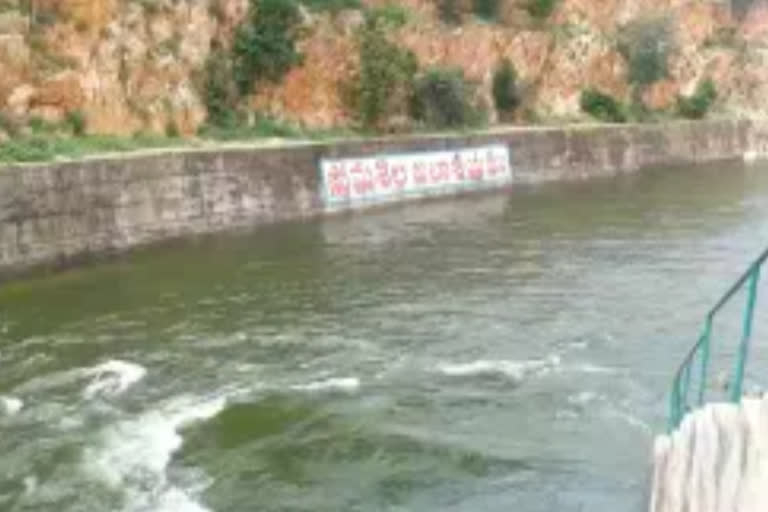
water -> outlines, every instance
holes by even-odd
[[[0,292],[0,508],[5,511],[506,511],[643,511],[652,436],[664,428],[667,392],[673,371],[697,334],[704,311],[768,241],[768,166],[715,165],[696,169],[666,169],[621,178],[516,190],[512,193],[405,206],[372,213],[171,244],[87,268],[6,284]],[[764,361],[756,339],[754,368]]]

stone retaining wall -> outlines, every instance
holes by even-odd
[[[320,159],[465,148],[495,144],[507,145],[513,175],[511,184],[583,179],[635,171],[643,167],[742,158],[746,154],[763,153],[767,139],[764,131],[746,120],[627,126],[580,126],[557,128],[517,128],[466,135],[451,135],[359,140],[262,148],[245,147],[182,151],[89,159],[76,162],[11,166],[0,170],[0,275],[7,275],[39,265],[70,262],[81,256],[113,252],[172,238],[330,214],[330,209],[324,204],[318,167]]]

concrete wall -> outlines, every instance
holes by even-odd
[[[659,436],[655,443],[653,484],[650,508],[651,512],[765,512],[768,508],[768,410],[768,398],[758,399],[744,399],[740,405],[723,403],[709,405],[687,416],[678,430],[670,436]]]
[[[257,149],[246,147],[202,151],[170,152],[62,163],[0,168],[0,276],[41,264],[66,262],[84,255],[116,251],[169,238],[328,214],[320,192],[318,165],[320,159],[459,148],[499,143],[508,145],[514,184],[581,179],[633,171],[647,166],[742,158],[745,152],[761,151],[768,139],[749,121],[725,121],[637,126],[580,126],[576,127],[515,129],[470,135],[364,140]]]

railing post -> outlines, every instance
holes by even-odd
[[[752,270],[749,280],[747,303],[743,316],[742,335],[734,378],[734,385],[732,389],[731,402],[738,402],[741,398],[743,385],[744,371],[748,355],[749,343],[751,337],[755,303],[757,294],[757,286],[760,275],[760,265],[755,265]]]
[[[708,316],[706,320],[704,332],[702,337],[701,354],[702,359],[701,363],[700,386],[699,391],[698,402],[699,406],[702,406],[704,402],[705,394],[707,383],[709,359],[710,355],[710,341],[712,325],[712,316]]]
[[[711,357],[712,333],[715,315],[738,293],[746,286],[748,295],[745,309],[743,313],[741,337],[737,355],[736,365],[729,389],[731,402],[739,402],[743,392],[744,378],[753,326],[754,314],[756,304],[761,267],[768,258],[768,246],[727,290],[707,314],[704,332],[689,352],[675,374],[669,402],[669,427],[671,431],[678,427],[689,408],[688,398],[691,382],[691,371],[700,371],[699,387],[691,401],[702,407],[707,394],[710,361]],[[701,356],[700,366],[694,359]]]
[[[670,432],[677,428],[680,420],[680,406],[679,404],[680,400],[679,379],[676,377],[673,383],[672,392],[670,396],[670,410],[669,423],[668,427]]]
[[[688,361],[683,371],[682,378],[682,390],[680,394],[680,398],[678,402],[681,409],[681,416],[684,415],[687,408],[688,402],[688,397],[690,385],[691,371],[691,361]]]

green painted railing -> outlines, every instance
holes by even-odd
[[[763,263],[768,257],[768,247],[748,268],[740,278],[735,282],[706,315],[702,333],[681,364],[674,378],[670,399],[669,426],[670,430],[676,429],[688,411],[705,403],[710,374],[710,364],[713,324],[718,313],[746,286],[746,302],[742,311],[740,339],[733,372],[728,384],[729,399],[733,402],[737,402],[741,399],[745,368],[747,362],[757,296],[757,289]],[[692,385],[692,373],[694,380]]]

